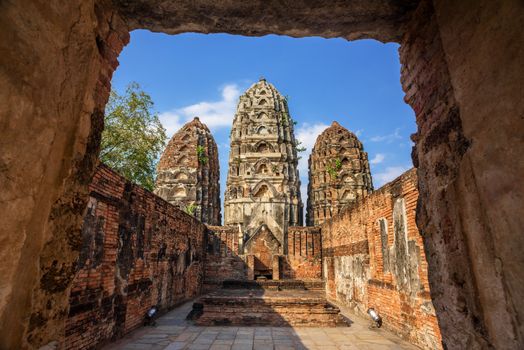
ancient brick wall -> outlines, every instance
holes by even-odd
[[[412,138],[416,145],[412,153],[413,163],[418,168],[420,197],[417,220],[429,259],[429,278],[433,300],[446,346],[450,348],[488,348],[515,349],[524,347],[524,308],[518,306],[524,299],[524,279],[520,278],[524,262],[524,235],[514,235],[524,227],[523,215],[514,213],[522,211],[524,161],[514,161],[521,158],[524,141],[523,100],[516,97],[522,89],[522,75],[524,51],[519,43],[523,41],[524,4],[520,1],[475,1],[423,0],[419,5],[401,41],[399,52],[402,66],[401,79],[406,101],[415,111],[418,130]]]
[[[430,297],[426,258],[424,253],[422,239],[415,222],[415,213],[418,196],[416,170],[412,169],[360,201],[352,208],[322,226],[323,240],[323,261],[328,296],[360,313],[365,313],[368,307],[376,308],[384,320],[384,327],[391,330],[415,344],[433,349],[441,347],[441,339],[438,324]]]
[[[206,237],[206,247],[204,289],[208,290],[218,287],[225,280],[238,280],[253,279],[254,276],[248,277],[248,258],[254,259],[252,269],[255,269],[255,255],[239,254],[239,249],[242,244],[237,227],[231,226],[208,226]],[[273,279],[298,279],[305,280],[322,278],[321,263],[321,238],[320,229],[315,227],[289,227],[287,247],[289,255],[278,255],[267,257],[265,263],[268,268],[273,268]],[[253,244],[263,245],[268,244],[265,239],[258,239]],[[275,260],[276,256],[280,259]],[[253,249],[257,251],[261,249]]]
[[[88,348],[120,336],[141,325],[147,310],[156,304],[162,312],[200,293],[203,274],[203,243],[205,226],[192,217],[184,213],[157,196],[127,181],[105,165],[99,165],[90,188],[90,196],[82,230],[82,247],[78,263],[78,272],[74,280],[70,295],[70,308],[66,326],[66,347],[71,349]]]
[[[322,278],[321,260],[322,242],[320,229],[315,227],[290,227],[288,230],[288,254],[284,256],[281,262],[281,277],[284,279],[299,279],[303,280],[314,279],[318,279]]]
[[[206,236],[206,243],[207,245],[205,257],[205,273],[204,288],[207,290],[220,285],[223,280],[236,279],[242,280],[247,278],[246,264],[242,258],[238,255],[239,247],[239,237],[238,228],[233,226],[208,226]]]

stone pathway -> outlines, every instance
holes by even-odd
[[[330,350],[341,349],[362,350],[419,349],[382,329],[368,329],[369,324],[367,320],[351,315],[351,327],[323,328],[291,327],[197,327],[184,319],[193,306],[191,301],[159,318],[156,327],[143,327],[131,333],[124,338],[103,348],[106,349],[135,350],[139,349],[150,350],[176,350],[183,349],[206,350],[270,350],[315,349]]]

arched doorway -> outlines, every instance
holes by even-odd
[[[414,160],[419,172],[421,199],[417,219],[429,258],[430,283],[445,343],[463,348],[470,344],[507,348],[523,342],[524,335],[518,320],[524,318],[521,302],[524,291],[520,276],[524,263],[520,252],[524,246],[524,236],[514,234],[522,231],[522,190],[520,185],[522,170],[522,110],[521,97],[523,52],[517,46],[522,40],[523,9],[518,1],[495,2],[486,0],[457,4],[447,0],[368,3],[344,2],[334,8],[325,4],[241,2],[215,3],[170,2],[160,7],[156,1],[72,1],[65,3],[52,0],[43,7],[37,2],[10,2],[1,4],[0,20],[6,40],[1,43],[2,88],[0,98],[5,107],[2,111],[2,150],[0,169],[2,173],[2,255],[0,318],[2,347],[18,348],[30,341],[36,347],[46,344],[64,330],[61,314],[67,314],[64,304],[78,255],[77,240],[99,147],[104,107],[109,93],[111,76],[118,64],[117,57],[128,41],[130,30],[142,28],[173,34],[192,31],[254,35],[277,34],[297,36],[316,35],[349,39],[366,38],[401,42],[402,79],[407,101],[416,112],[419,131],[415,136]],[[60,288],[41,289],[40,279],[50,274],[62,283]],[[32,323],[33,338],[25,339],[30,319],[39,321]],[[262,6],[269,6],[264,17],[258,15]],[[48,310],[47,304],[59,306]]]
[[[279,254],[280,248],[280,244],[267,225],[263,224],[258,228],[245,244],[245,253],[254,257],[253,260],[255,266],[247,267],[253,269],[253,275],[255,279],[263,278],[266,279],[273,279],[273,262],[274,256]]]

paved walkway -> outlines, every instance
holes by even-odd
[[[206,350],[264,350],[268,349],[283,350],[299,349],[326,350],[339,349],[364,350],[419,349],[382,329],[368,329],[369,322],[353,315],[349,317],[352,322],[350,327],[324,328],[286,327],[197,327],[184,319],[193,306],[191,301],[159,318],[156,327],[143,327],[131,333],[124,338],[105,347],[105,349],[135,350],[139,349],[150,350],[174,350],[183,349]]]

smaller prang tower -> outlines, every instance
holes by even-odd
[[[187,123],[172,137],[162,155],[157,167],[157,178],[154,193],[174,205],[192,215],[204,223],[212,225],[221,225],[218,151],[216,143],[207,126],[201,122],[196,116],[192,121]]]
[[[362,144],[355,135],[334,121],[331,126],[322,132],[318,137],[309,159],[309,173],[308,196],[306,220],[308,226],[320,225],[337,214],[345,207],[349,206],[359,198],[373,192],[373,187],[367,153],[364,150]]]

